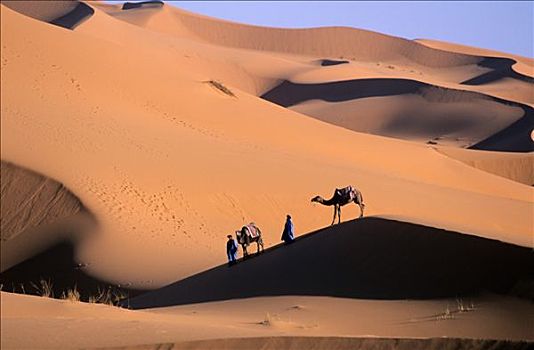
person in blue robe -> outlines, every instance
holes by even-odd
[[[294,240],[294,225],[292,221],[291,217],[289,214],[286,216],[286,220],[283,233],[282,232],[281,240],[282,240],[287,244],[292,243]]]
[[[233,238],[231,234],[227,236],[228,240],[226,245],[226,249],[228,260],[228,265],[230,266],[236,263],[237,261],[237,257],[238,247],[236,242]]]

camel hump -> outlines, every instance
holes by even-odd
[[[335,193],[336,196],[345,200],[349,201],[353,199],[354,199],[355,193],[354,188],[350,185],[343,188],[336,188]]]
[[[252,222],[251,224],[245,225],[243,228],[243,229],[251,238],[255,238],[259,236],[259,230]]]

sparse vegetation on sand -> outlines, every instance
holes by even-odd
[[[59,299],[68,300],[73,302],[77,301],[82,302],[104,304],[112,306],[118,305],[120,301],[126,300],[129,296],[128,293],[119,288],[115,288],[111,286],[105,287],[98,287],[97,291],[87,296],[87,292],[83,297],[81,290],[76,285],[62,292],[54,291],[54,283],[49,279],[41,279],[38,283],[30,282],[31,288],[29,289],[34,291],[27,293],[23,284],[20,284],[20,290],[25,294],[34,294],[42,297],[51,298],[56,298],[56,292]],[[3,285],[0,286],[3,290]]]
[[[229,89],[220,82],[215,80],[204,81],[215,88],[219,90],[225,94],[232,97],[236,97],[236,95]]]
[[[475,310],[475,306],[473,301],[472,300],[468,302],[464,300],[461,298],[456,298],[456,308],[451,309],[448,304],[443,313],[436,315],[436,320],[441,320],[452,319],[454,318],[456,314],[473,311]]]
[[[88,300],[89,303],[99,303],[109,305],[111,306],[116,305],[122,300],[128,297],[128,295],[121,291],[116,291],[109,288],[100,288],[99,286],[98,291],[95,295],[90,296]]]
[[[62,294],[61,299],[68,300],[72,302],[80,301],[80,294],[75,285],[73,288],[66,291],[66,294],[64,291]]]
[[[33,286],[38,293],[39,296],[46,297],[54,298],[53,283],[49,280],[40,279],[39,285],[38,285],[32,282],[31,281],[32,288]]]

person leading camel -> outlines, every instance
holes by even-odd
[[[236,242],[233,238],[232,235],[227,235],[228,240],[226,245],[226,249],[228,260],[228,265],[230,266],[236,263],[237,261],[237,255],[238,247]]]

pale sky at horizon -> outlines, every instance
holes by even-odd
[[[165,1],[185,10],[243,23],[265,26],[294,28],[328,26],[347,26],[371,30],[386,34],[412,39],[422,38],[439,40],[511,53],[534,58],[534,2],[530,1],[366,1],[200,1]]]
[[[184,1],[164,0],[164,2],[189,11],[227,20],[254,25],[274,27],[299,28],[330,26],[346,26],[364,29],[409,39],[431,39],[489,49],[534,58],[534,1]],[[127,1],[108,1],[108,3],[123,3]],[[129,0],[134,3],[139,0]]]

